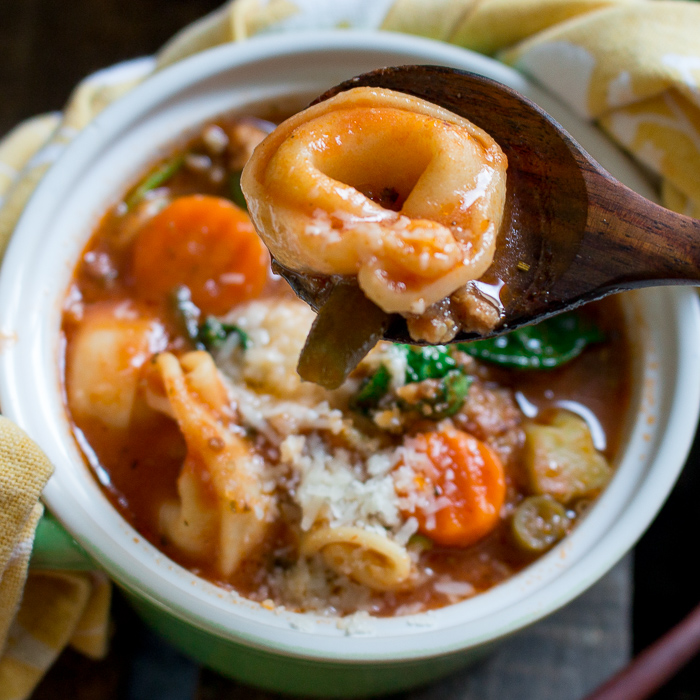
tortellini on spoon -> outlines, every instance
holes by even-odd
[[[492,263],[505,204],[507,158],[489,135],[468,120],[422,99],[382,88],[353,88],[312,106],[285,121],[258,146],[243,172],[241,183],[255,227],[278,264],[296,274],[325,278],[333,283],[355,281],[366,297],[384,312],[405,317],[413,340],[441,343],[450,341],[460,330],[490,331],[499,320],[498,310],[476,298],[471,283],[480,278]]]

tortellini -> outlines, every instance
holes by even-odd
[[[162,326],[155,320],[140,313],[128,304],[118,303],[92,306],[86,311],[78,330],[72,341],[67,358],[66,373],[66,386],[69,405],[75,417],[92,417],[113,428],[122,429],[128,428],[136,401],[141,367],[152,354],[165,345],[165,335]]]
[[[225,389],[220,382],[216,368],[210,355],[202,351],[195,351],[178,358],[169,353],[162,353],[154,359],[162,380],[166,394],[187,446],[187,455],[178,482],[179,503],[166,503],[161,508],[161,526],[165,535],[190,554],[205,555],[217,559],[220,574],[228,578],[243,560],[264,540],[272,505],[270,497],[262,492],[260,474],[262,459],[254,453],[246,438],[226,426],[234,417],[227,402]]]
[[[469,121],[429,102],[404,94],[377,88],[352,88],[285,120],[256,150],[243,173],[242,185],[255,226],[278,263],[303,274],[355,276],[364,294],[386,312],[417,316],[479,277],[491,266],[504,207],[507,159],[493,139]]]

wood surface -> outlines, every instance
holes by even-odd
[[[700,580],[695,556],[700,494],[700,468],[687,468],[659,517],[635,549],[634,565],[628,558],[578,600],[523,633],[505,642],[497,653],[471,672],[461,673],[431,687],[395,697],[391,700],[578,700],[622,666],[632,640],[635,652],[645,647],[682,618],[697,602]],[[0,135],[24,118],[63,107],[73,86],[88,73],[125,59],[152,53],[182,27],[218,6],[218,0],[19,0],[0,0]],[[122,700],[195,698],[199,700],[270,700],[276,696],[249,689],[197,667],[146,629],[117,592],[113,608],[114,634],[108,658],[95,663],[70,650],[64,653],[34,694],[34,699]],[[700,700],[700,665],[696,661],[655,696],[658,700]],[[700,462],[700,443],[697,439],[689,464]],[[634,598],[632,626],[629,617],[632,593]],[[630,570],[634,568],[633,591]]]

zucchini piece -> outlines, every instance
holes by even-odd
[[[530,553],[539,553],[544,552],[566,535],[571,522],[564,506],[549,495],[536,495],[527,497],[517,506],[512,519],[512,529],[515,540],[520,548]]]
[[[567,504],[578,498],[597,492],[607,484],[613,472],[604,456],[595,449],[589,428],[583,419],[569,411],[557,410],[549,424],[528,423],[524,427],[526,438],[525,442],[524,457],[532,489],[537,494],[548,494],[561,503]]]

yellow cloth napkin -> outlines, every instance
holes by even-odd
[[[499,58],[545,86],[581,116],[596,122],[609,136],[660,178],[660,194],[666,207],[700,218],[700,3],[688,0],[394,0],[388,3],[375,28],[427,36]],[[178,34],[158,55],[159,68],[208,46],[241,40],[256,34],[287,31],[303,26],[319,28],[344,27],[371,28],[367,18],[383,0],[334,0],[332,10],[324,0],[235,0]]]
[[[66,572],[31,572],[27,580],[27,570],[36,526],[44,508],[38,501],[40,492],[52,472],[52,468],[43,452],[16,426],[0,415],[0,699],[13,700],[27,697],[64,647],[69,643],[88,656],[99,657],[106,649],[106,631],[110,594],[109,583],[103,574],[81,574]]]
[[[259,34],[314,28],[382,29],[428,36],[496,57],[539,81],[580,115],[595,122],[657,178],[663,202],[671,209],[700,217],[700,3],[678,0],[333,0],[233,0],[176,35],[153,60],[133,61],[93,75],[79,85],[62,114],[41,115],[19,126],[0,143],[0,257],[34,187],[63,147],[105,106],[152,72],[207,48]],[[110,588],[104,575],[61,572],[26,572],[34,531],[42,510],[37,498],[52,469],[39,449],[10,422],[0,417],[0,700],[25,699],[62,649],[69,643],[89,656],[98,657],[106,650]],[[0,345],[13,339],[0,337]]]

